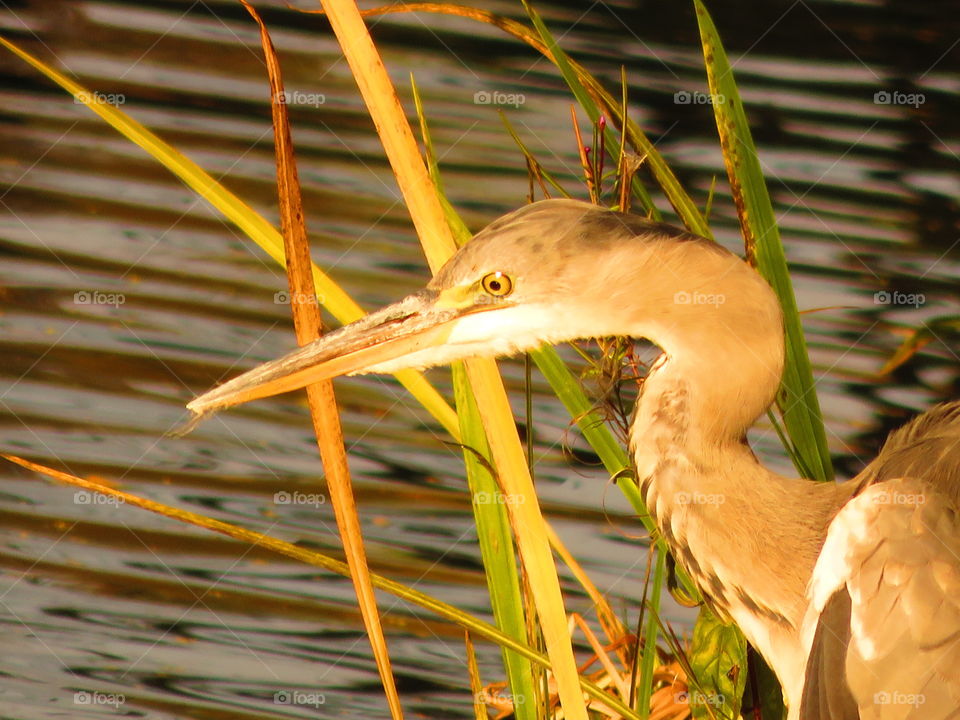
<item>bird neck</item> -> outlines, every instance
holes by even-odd
[[[799,631],[806,605],[806,590],[830,520],[843,493],[836,485],[783,477],[761,466],[744,439],[748,428],[772,401],[780,376],[779,364],[768,359],[783,351],[779,336],[760,327],[732,342],[717,330],[726,327],[720,322],[711,328],[711,345],[701,345],[696,331],[679,338],[656,339],[665,351],[645,381],[631,430],[631,445],[645,502],[674,557],[684,567],[716,610],[736,622],[769,663],[797,702],[798,689],[790,683],[803,676],[804,658]]]
[[[784,355],[783,333],[779,307],[770,289],[757,278],[758,291],[755,298],[740,298],[734,303],[706,308],[674,310],[666,319],[644,329],[643,335],[662,348],[663,354],[646,378],[638,404],[632,432],[637,448],[644,451],[644,468],[651,472],[663,459],[664,443],[681,444],[684,455],[701,467],[712,467],[726,461],[730,452],[740,453],[748,430],[773,402],[782,374]]]
[[[646,379],[630,435],[643,499],[672,554],[697,585],[719,616],[735,621],[783,680],[798,672],[802,678],[802,656],[798,630],[803,613],[805,588],[816,558],[792,558],[786,569],[769,561],[797,538],[778,537],[782,518],[760,518],[757,514],[775,506],[789,516],[793,497],[782,497],[783,479],[763,467],[745,444],[739,423],[719,423],[703,410],[702,401],[709,396],[711,404],[722,401],[716,386],[729,384],[716,377],[712,383],[685,374],[669,355],[664,355],[659,366]],[[761,537],[753,528],[775,526],[778,531]],[[726,398],[732,409],[737,397],[733,396]]]
[[[705,452],[712,448],[741,442],[747,430],[773,401],[783,372],[784,352],[783,320],[778,299],[764,279],[743,260],[712,242],[693,237],[647,243],[637,255],[630,255],[631,245],[625,245],[607,262],[606,277],[589,305],[606,309],[585,319],[581,335],[600,334],[609,327],[609,334],[625,334],[649,339],[665,351],[656,371],[648,377],[637,418],[641,428],[653,422],[659,413],[677,411],[686,441]]]
[[[686,569],[716,610],[737,622],[783,680],[803,671],[798,630],[805,606],[805,590],[821,545],[825,526],[820,511],[810,512],[812,483],[785,478],[762,467],[745,441],[748,429],[773,401],[782,376],[784,351],[782,323],[778,301],[769,286],[741,260],[689,246],[682,251],[698,254],[693,263],[689,254],[679,268],[698,267],[696,293],[681,294],[693,284],[681,272],[660,274],[662,287],[645,287],[664,308],[652,322],[646,313],[643,326],[634,331],[656,343],[664,352],[644,382],[631,431],[631,445],[645,502],[676,560]],[[670,302],[676,297],[714,299],[714,303]],[[784,548],[791,548],[791,558],[784,557]]]

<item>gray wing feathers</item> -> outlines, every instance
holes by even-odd
[[[857,704],[846,683],[837,681],[846,675],[845,666],[848,642],[850,635],[850,597],[845,588],[835,592],[825,606],[815,632],[808,662],[801,705],[802,711],[801,717],[805,720],[859,720]]]
[[[848,684],[860,704],[862,717],[889,720],[897,718],[922,718],[929,720],[960,718],[960,537],[956,512],[948,498],[917,481],[904,480],[884,482],[869,499],[879,504],[867,529],[872,536],[882,538],[873,548],[866,542],[858,559],[861,573],[848,581],[854,608],[851,618],[852,635],[846,664]]]
[[[807,620],[811,651],[800,717],[805,720],[848,717],[839,706],[824,706],[815,679],[835,670],[834,683],[843,678],[859,709],[859,718],[881,720],[960,720],[960,522],[954,500],[923,479],[886,479],[869,485],[840,511],[831,526],[811,586],[813,607]],[[850,634],[843,662],[838,662],[838,653],[843,654],[844,630]],[[849,605],[844,608],[843,595],[848,594]],[[832,641],[823,639],[827,633],[835,637]],[[848,612],[848,625],[844,625],[844,612]]]

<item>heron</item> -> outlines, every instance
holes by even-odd
[[[791,720],[938,719],[960,717],[960,400],[940,404],[891,434],[876,458],[851,480],[835,483],[782,476],[764,467],[747,444],[747,431],[774,401],[784,368],[784,324],[778,298],[764,279],[741,257],[713,242],[670,225],[576,200],[552,199],[533,203],[495,220],[466,243],[422,290],[209,391],[187,405],[199,415],[341,375],[430,367],[477,356],[504,356],[575,339],[621,336],[648,339],[662,351],[643,382],[633,414],[628,441],[645,504],[671,551],[718,613],[736,623],[780,679]]]

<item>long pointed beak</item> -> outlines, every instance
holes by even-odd
[[[443,345],[455,321],[471,309],[437,307],[438,292],[428,288],[339,329],[278,359],[263,364],[194,399],[186,407],[197,416],[242,403],[298,389],[315,382],[343,375],[367,371],[394,360],[415,354],[423,350]]]

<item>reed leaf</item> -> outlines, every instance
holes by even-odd
[[[490,451],[476,402],[462,363],[455,363],[452,369],[456,405],[461,425],[465,467],[491,606],[497,626],[512,637],[522,641],[527,637],[527,621],[508,512],[504,503],[497,501],[502,495],[490,461]],[[456,244],[461,245],[470,239],[470,232],[445,196],[428,123],[415,81],[411,75],[411,84],[429,173],[444,210],[446,221]],[[503,659],[513,698],[535,698],[534,673],[528,660],[504,648]],[[514,711],[517,720],[536,720],[536,705],[531,701],[515,704]]]
[[[783,309],[786,337],[786,359],[783,378],[776,402],[799,461],[797,469],[804,476],[823,481],[833,480],[833,470],[804,334],[772,204],[731,67],[710,15],[700,0],[694,0],[701,36],[710,92],[729,181],[737,209],[748,258],[774,289]]]
[[[310,384],[305,388],[311,418],[327,481],[327,486],[362,617],[393,720],[402,720],[403,714],[372,583],[343,441],[343,435],[332,380]],[[292,139],[280,64],[266,25],[257,12],[246,0],[240,0],[258,26],[267,68],[271,101],[280,214],[292,313],[298,344],[302,346],[320,338],[322,328],[319,306],[314,302],[303,302],[302,298],[315,298],[316,290],[313,279],[302,197]]]
[[[517,433],[508,399],[494,361],[487,359],[472,359],[465,364],[507,506],[516,543],[534,595],[536,610],[564,715],[572,720],[587,720],[587,710],[578,682],[578,673],[567,623],[559,580],[547,537],[544,521]],[[418,150],[416,142],[393,86],[356,5],[349,0],[322,0],[322,5],[356,80],[396,177],[432,270],[436,272],[453,253],[456,247],[441,203]]]
[[[661,601],[664,578],[666,574],[666,564],[667,552],[657,550],[654,568],[652,589],[649,594],[649,598],[645,598],[647,609],[646,625],[644,630],[637,699],[640,714],[645,718],[649,715],[651,697],[654,672],[657,656],[657,640],[661,621],[660,614]]]

